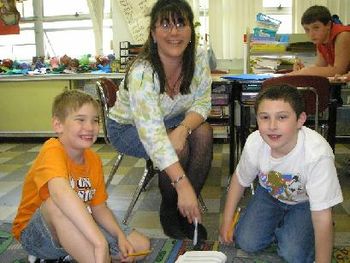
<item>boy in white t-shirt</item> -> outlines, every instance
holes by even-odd
[[[288,262],[330,262],[331,258],[333,242],[333,225],[331,208],[343,200],[334,162],[334,155],[331,148],[325,139],[315,131],[303,126],[306,119],[303,99],[296,88],[286,85],[268,87],[260,93],[256,101],[255,108],[259,130],[252,133],[248,138],[245,145],[238,165],[232,177],[227,196],[220,233],[221,240],[226,243],[232,243],[234,238],[237,245],[247,252],[257,252],[267,247],[273,242],[277,243],[278,254]],[[232,231],[231,227],[233,215],[245,189],[253,182],[257,176],[259,181],[256,191],[245,210],[241,215],[236,228]]]

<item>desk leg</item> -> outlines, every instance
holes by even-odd
[[[328,119],[329,119],[328,124],[329,128],[328,126],[327,140],[333,150],[333,152],[335,151],[336,135],[336,131],[337,113],[337,106],[338,104],[336,99],[331,99],[331,100],[329,108],[329,114]]]
[[[343,100],[341,96],[341,92],[342,86],[344,84],[331,84],[331,92],[330,97],[331,99],[335,99],[337,103],[337,106],[342,106],[343,104]]]

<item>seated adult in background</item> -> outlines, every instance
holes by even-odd
[[[192,223],[196,220],[201,223],[201,215],[197,198],[204,184],[210,170],[212,157],[212,127],[205,121],[210,111],[211,105],[211,76],[206,53],[197,46],[193,21],[194,16],[190,6],[186,0],[158,0],[153,7],[150,14],[150,22],[148,39],[144,45],[143,49],[126,71],[125,78],[120,85],[116,102],[110,113],[108,124],[110,139],[114,147],[119,151],[132,156],[152,160],[154,165],[162,171],[159,176],[159,186],[162,199],[160,209],[160,221],[165,234],[170,237],[178,239],[193,238],[194,228]],[[198,239],[207,239],[207,234],[203,225],[199,224],[198,233]]]
[[[317,54],[315,65],[306,68],[301,61],[297,61],[294,65],[293,70],[294,71],[288,74],[311,75],[316,75],[328,77],[338,74],[342,75],[343,74],[350,70],[350,26],[345,26],[332,21],[332,17],[327,7],[315,5],[307,9],[304,13],[301,19],[301,23],[307,35],[314,44],[316,44]]]

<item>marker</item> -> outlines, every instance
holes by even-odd
[[[193,222],[195,226],[194,231],[193,244],[194,246],[197,245],[198,237],[198,221],[196,217],[194,221],[195,222]]]
[[[143,250],[145,251],[141,251],[128,254],[127,258],[128,257],[133,257],[147,255],[151,253],[153,251],[151,250]]]

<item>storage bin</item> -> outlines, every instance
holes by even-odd
[[[337,115],[336,134],[338,136],[350,136],[350,105],[346,105],[348,106],[343,106],[338,108],[337,111]]]
[[[276,36],[276,34],[277,30],[274,30],[260,27],[256,27],[252,30],[254,31],[254,36],[257,37],[264,37],[275,38]]]

